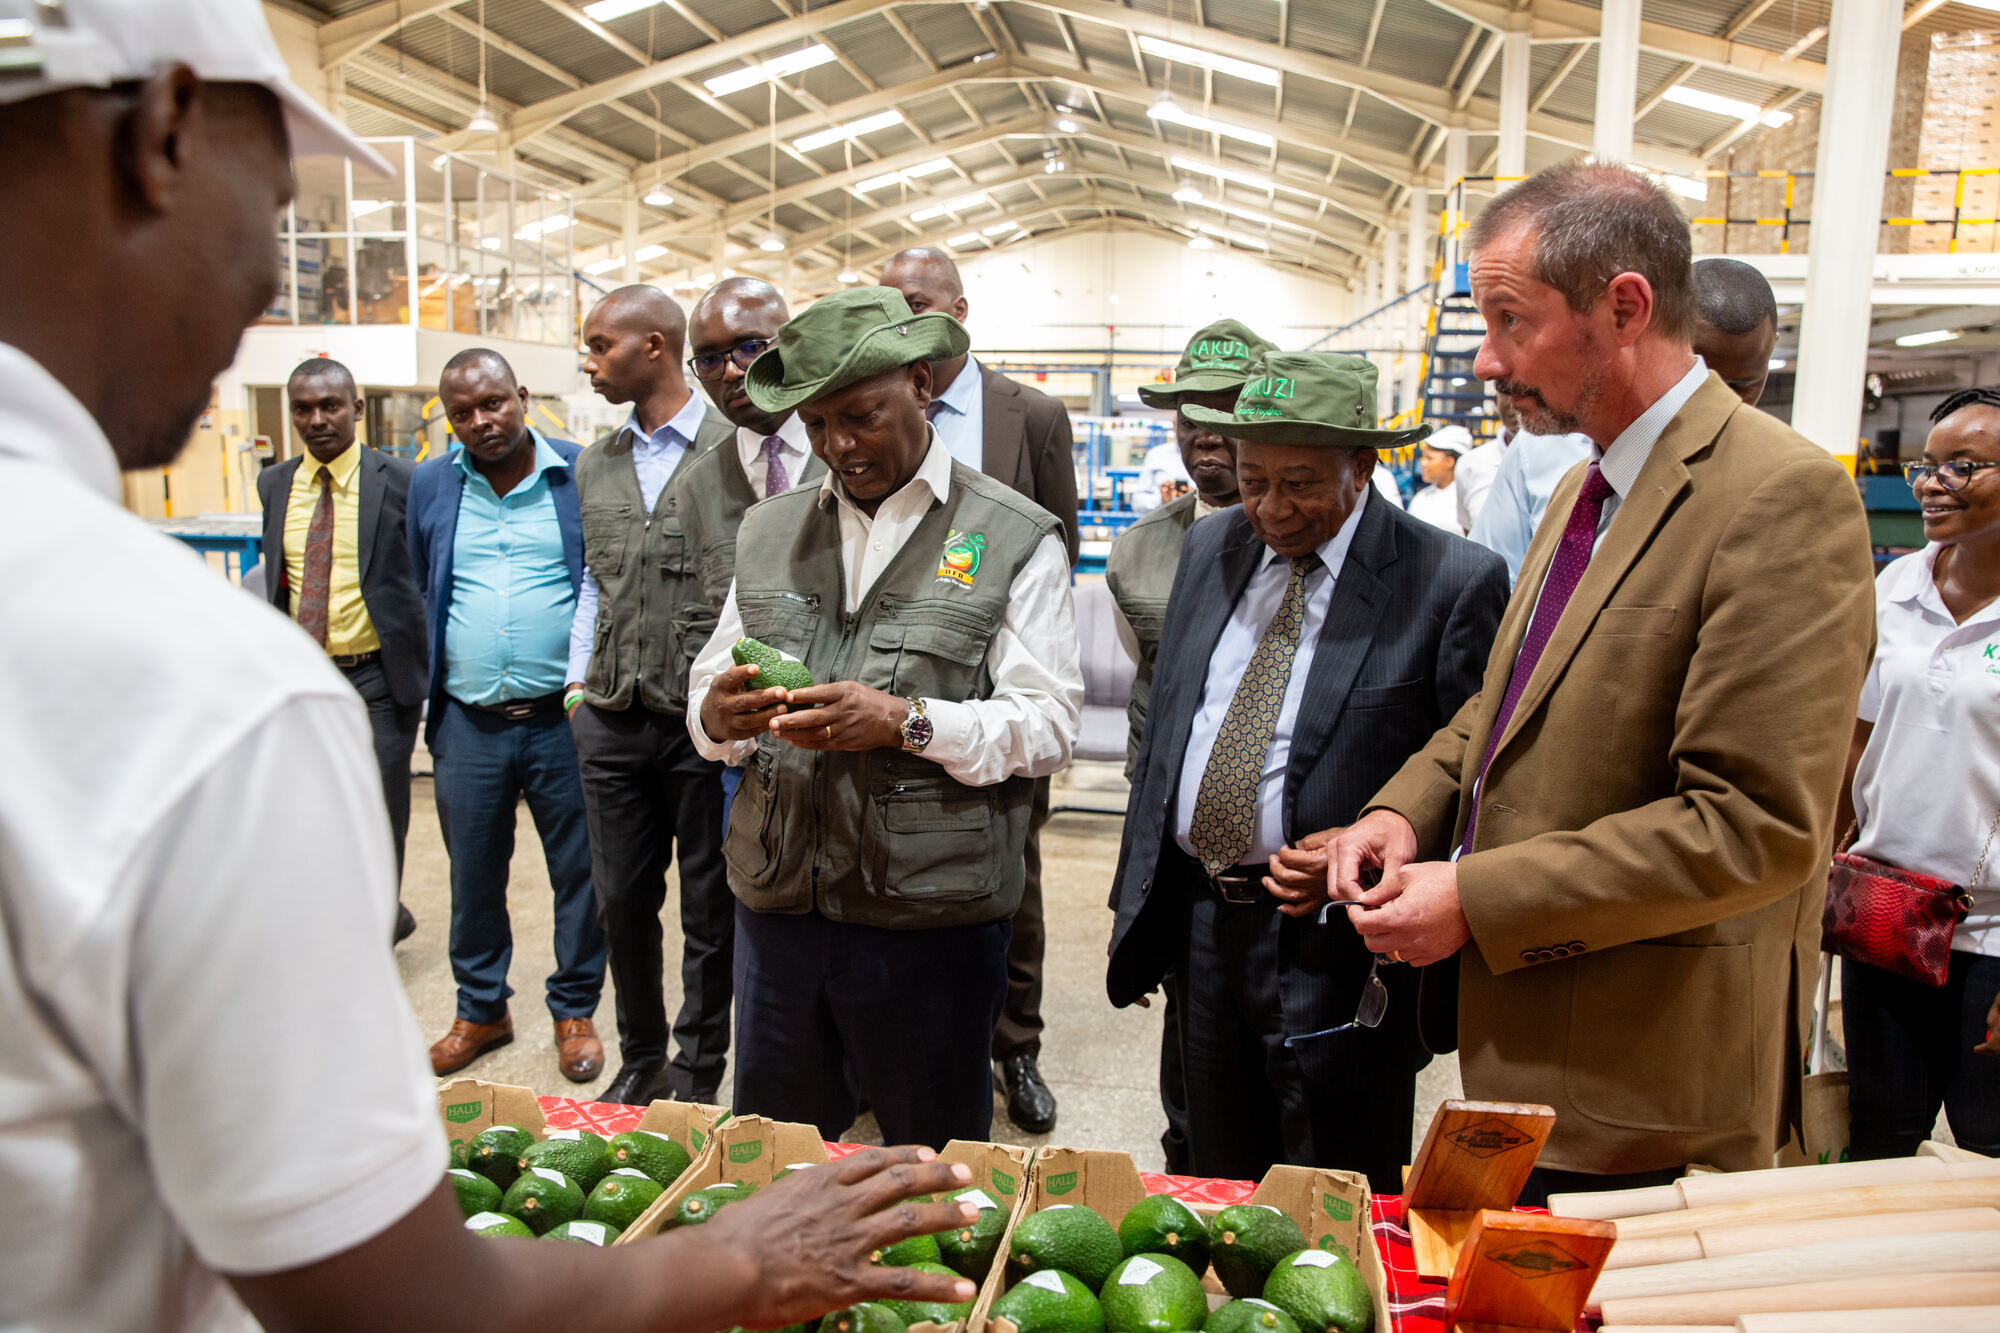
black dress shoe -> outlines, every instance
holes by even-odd
[[[1001,1063],[1003,1079],[1007,1095],[1007,1113],[1012,1122],[1023,1131],[1033,1134],[1046,1134],[1054,1128],[1057,1116],[1057,1103],[1039,1072],[1035,1055],[1018,1053],[1007,1057]]]
[[[416,922],[410,911],[399,901],[392,945],[398,945],[413,934],[416,929]]]
[[[599,1102],[646,1106],[658,1098],[663,1090],[661,1086],[664,1064],[642,1063],[626,1063],[603,1093],[597,1096]]]

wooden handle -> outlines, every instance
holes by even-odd
[[[1619,1239],[1607,1258],[1605,1266],[1606,1270],[1652,1266],[1669,1263],[1685,1262],[1710,1257],[1704,1249],[1698,1233],[1681,1235]]]
[[[1713,1259],[1607,1271],[1599,1277],[1586,1308],[1600,1308],[1604,1301],[1636,1296],[1655,1296],[1801,1282],[1829,1273],[1860,1277],[1872,1274],[1901,1275],[1954,1271],[2000,1271],[2000,1248],[1989,1231],[1878,1238],[1851,1238]]]
[[[1883,1185],[1825,1191],[1820,1193],[1740,1201],[1623,1220],[1617,1223],[1620,1241],[1647,1236],[1691,1234],[1708,1227],[1743,1223],[1805,1220],[1852,1215],[2000,1206],[2000,1179],[1978,1179],[1931,1184],[1916,1192],[1897,1185]]]
[[[1984,1208],[1862,1215],[1804,1221],[1787,1221],[1707,1228],[1696,1233],[1703,1258],[1715,1258],[1860,1236],[1879,1238],[1943,1232],[2000,1231],[2000,1209]]]
[[[1913,1189],[1952,1178],[1951,1165],[1932,1157],[1904,1158],[1773,1169],[1749,1172],[1690,1176],[1675,1183],[1690,1208],[1749,1199],[1877,1185],[1901,1185]],[[1992,1162],[1988,1173],[2000,1178],[2000,1162]]]
[[[2000,1273],[1935,1273],[1908,1278],[1849,1277],[1805,1283],[1666,1296],[1623,1298],[1606,1302],[1602,1313],[1608,1325],[1664,1325],[1730,1322],[1745,1314],[1778,1311],[1820,1311],[1878,1307],[1901,1304],[1916,1307],[1983,1305],[2000,1302]]]
[[[1676,1184],[1607,1191],[1555,1193],[1549,1196],[1548,1204],[1551,1214],[1564,1217],[1598,1220],[1618,1220],[1629,1217],[1676,1211],[1684,1208],[1687,1203]]]
[[[1739,1333],[1990,1333],[2000,1326],[2000,1306],[1977,1306],[1747,1314],[1739,1318],[1735,1326]]]

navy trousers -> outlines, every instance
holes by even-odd
[[[366,704],[389,819],[400,881],[410,816],[412,759],[422,714],[421,705],[400,705],[394,700],[386,674],[378,661],[341,670]]]
[[[739,903],[736,910],[735,990],[738,1037],[734,1111],[815,1125],[824,1139],[837,1140],[856,1119],[859,1097],[866,1095],[888,1144],[923,1144],[941,1150],[950,1139],[987,1140],[992,1127],[993,1085],[988,1046],[1006,996],[1010,922],[902,931],[829,921],[816,912],[797,915],[752,912]]]
[[[512,939],[507,900],[510,863],[515,847],[516,805],[525,796],[543,846],[554,897],[554,943],[557,969],[547,980],[547,1005],[554,1019],[593,1017],[601,996],[607,954],[592,884],[589,836],[576,751],[560,710],[514,723],[447,699],[432,748],[435,798],[450,865],[452,908],[449,952],[458,989],[457,1017],[479,1023],[496,1023],[507,1010]]]
[[[1841,963],[1843,1022],[1848,1066],[1852,1157],[1859,1160],[1909,1156],[1929,1137],[1942,1106],[1957,1145],[1991,1156],[2000,1153],[2000,1057],[1973,1052],[1984,1039],[1987,1012],[2000,988],[2000,958],[1952,950],[1946,986],[1936,989],[1895,973],[1845,959]]]

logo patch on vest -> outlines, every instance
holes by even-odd
[[[944,545],[940,564],[936,572],[936,581],[946,583],[954,583],[967,588],[973,587],[987,542],[983,534],[976,533],[966,534],[953,531],[948,536]]]

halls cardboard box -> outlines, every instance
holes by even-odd
[[[1310,1247],[1337,1253],[1357,1265],[1374,1301],[1374,1333],[1393,1333],[1385,1272],[1372,1235],[1369,1191],[1364,1177],[1349,1172],[1278,1165],[1271,1168],[1248,1202],[1277,1209],[1294,1219]],[[1036,1154],[1031,1173],[1031,1187],[1020,1217],[1057,1203],[1089,1206],[1117,1227],[1131,1207],[1148,1194],[1131,1156],[1121,1152],[1044,1147]],[[1212,1270],[1202,1275],[1212,1310],[1229,1299]],[[991,1318],[990,1333],[1018,1333],[1011,1322],[1003,1318]],[[1191,1205],[1192,1210],[1206,1222],[1219,1208]],[[975,1315],[990,1312],[991,1300],[984,1300]]]
[[[828,1162],[827,1150],[815,1127],[774,1121],[758,1116],[744,1114],[716,1126],[707,1152],[613,1243],[630,1244],[659,1233],[689,1194],[716,1184],[743,1182],[765,1187],[788,1167],[820,1166]],[[1006,1210],[1008,1223],[999,1253],[1004,1256],[1006,1239],[1026,1197],[1031,1155],[1028,1149],[988,1143],[953,1140],[939,1155],[943,1161],[965,1164],[973,1174],[968,1190],[977,1188],[984,1197],[974,1202]],[[1004,1280],[1004,1262],[996,1261],[976,1297],[969,1319],[943,1328],[927,1322],[913,1325],[909,1333],[982,1333],[985,1312]]]
[[[576,1137],[578,1130],[548,1130],[536,1093],[528,1088],[459,1078],[438,1087],[438,1107],[452,1150],[452,1165],[460,1165],[463,1149],[484,1129],[510,1125],[528,1132],[537,1141],[554,1136]],[[715,1125],[730,1114],[723,1108],[678,1102],[654,1101],[632,1128],[664,1135],[688,1150],[692,1160],[698,1164]]]

